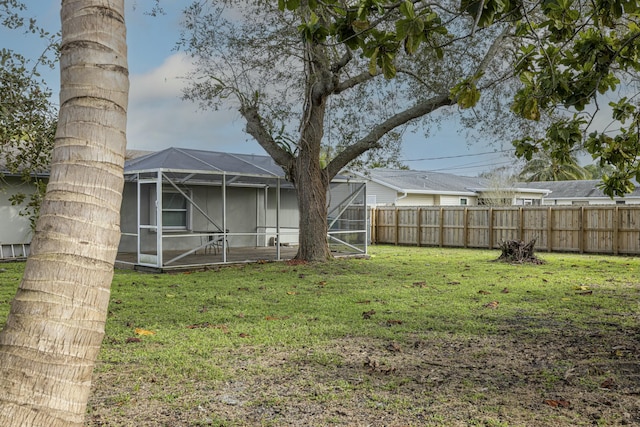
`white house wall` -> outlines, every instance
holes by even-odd
[[[366,190],[368,196],[375,196],[376,201],[376,205],[381,206],[391,206],[395,204],[398,194],[396,190],[390,188],[368,180],[366,184]]]
[[[464,196],[440,195],[440,201],[437,205],[444,206],[460,206],[464,204],[460,202],[462,199],[466,199],[466,206],[473,206],[477,205],[477,197],[473,196]]]
[[[620,200],[620,201],[624,200],[624,205],[636,205],[640,204],[640,200],[635,198],[623,199],[614,199],[614,200],[606,198],[594,199],[555,199],[544,198],[542,201],[542,205],[549,206],[547,205],[562,206],[589,205],[594,206],[603,206],[616,204],[616,201]]]
[[[405,197],[399,198],[396,202],[396,206],[432,206],[436,204],[436,198],[434,195],[420,194],[410,194]]]
[[[297,244],[298,240],[299,214],[297,200],[297,192],[293,189],[281,189],[280,198],[280,207],[279,224],[281,231],[281,243]],[[260,242],[267,246],[275,243],[274,237],[278,223],[276,215],[277,201],[277,195],[275,186],[268,189],[267,204],[268,206],[266,220],[261,232],[266,232],[265,240]]]
[[[27,201],[30,195],[34,193],[34,187],[30,185],[23,183],[20,178],[10,177],[5,177],[0,188],[0,218],[2,218],[0,229],[0,244],[15,244],[30,243],[32,236],[29,219],[28,217],[20,215],[20,211],[24,208],[20,206],[13,206],[9,200],[11,196],[21,193],[27,195]]]

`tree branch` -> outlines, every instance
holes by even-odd
[[[283,149],[273,138],[264,125],[258,111],[257,107],[252,105],[244,105],[240,108],[240,112],[246,121],[246,132],[255,138],[255,139],[276,162],[288,173],[292,166],[294,158],[293,154]]]
[[[453,105],[456,103],[447,94],[434,97],[413,107],[392,116],[380,124],[376,126],[363,138],[341,151],[329,164],[326,168],[329,179],[334,177],[350,162],[358,156],[371,149],[378,147],[380,139],[390,131],[415,119],[430,113],[442,107]]]
[[[336,62],[330,67],[331,72],[335,74],[336,73],[337,73],[343,68],[351,61],[353,57],[351,49],[347,48],[345,54]]]
[[[372,79],[376,77],[379,73],[372,75],[368,71],[360,74],[354,77],[348,79],[334,86],[333,94],[338,94],[351,88],[355,87]]]

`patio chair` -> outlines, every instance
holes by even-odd
[[[220,233],[214,233],[208,236],[209,242],[205,248],[205,254],[209,248],[213,248],[214,254],[218,254],[221,249],[226,245],[227,255],[230,251],[230,247],[229,244],[228,239],[226,239],[224,234]],[[230,232],[227,228],[226,233]]]

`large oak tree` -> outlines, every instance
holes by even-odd
[[[181,47],[191,54],[198,67],[184,96],[208,108],[237,107],[246,125],[246,130],[285,171],[298,190],[300,218],[299,260],[326,260],[330,255],[326,239],[327,187],[333,177],[364,153],[397,149],[398,137],[413,125],[429,131],[434,119],[453,113],[460,114],[463,121],[493,132],[494,138],[519,139],[518,154],[528,158],[539,149],[552,151],[564,142],[550,143],[517,118],[535,122],[558,114],[558,106],[581,111],[597,94],[616,87],[614,72],[635,67],[635,2],[548,0],[536,2],[517,0],[461,0],[432,2],[416,0],[282,0],[278,2],[259,0],[213,0],[196,2],[185,11]],[[585,143],[581,133],[577,144]]]

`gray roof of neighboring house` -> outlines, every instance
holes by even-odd
[[[549,189],[551,193],[545,197],[549,199],[574,199],[597,198],[610,198],[598,186],[603,182],[600,180],[573,180],[569,181],[550,181],[528,182],[521,182],[516,185],[520,187]],[[636,186],[635,190],[625,197],[640,197],[640,187]]]
[[[388,169],[370,169],[365,172],[355,173],[359,176],[370,179],[379,184],[384,185],[402,192],[429,194],[449,194],[474,195],[478,189],[485,189],[489,186],[489,182],[485,178],[460,176],[446,173],[423,171]]]

